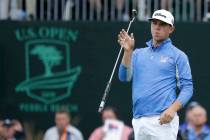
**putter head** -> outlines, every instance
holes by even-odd
[[[132,18],[135,18],[137,15],[137,10],[136,9],[132,9]]]
[[[138,14],[136,9],[132,9],[132,21],[134,21],[137,15]]]

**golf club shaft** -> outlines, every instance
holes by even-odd
[[[98,111],[99,112],[101,112],[104,108],[107,98],[108,95],[110,90],[113,77],[113,76],[115,72],[116,67],[118,63],[121,53],[123,48],[121,47],[116,60],[115,64],[113,69],[109,80],[106,86],[103,97],[102,98]],[[126,31],[128,33],[130,29],[131,25],[135,19],[135,15],[129,23],[128,27]]]

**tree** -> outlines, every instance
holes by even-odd
[[[63,57],[60,51],[55,48],[57,47],[52,46],[42,45],[38,45],[36,46],[31,50],[31,54],[34,55],[38,55],[39,58],[43,63],[45,67],[45,75],[47,76],[51,76],[52,74],[52,69],[53,67],[58,65],[60,64],[62,59],[63,59]]]

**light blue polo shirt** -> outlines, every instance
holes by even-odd
[[[155,48],[152,45],[152,40],[146,43],[148,47],[144,48],[137,49],[133,52],[131,65],[127,68],[122,63],[119,68],[119,79],[122,81],[128,81],[132,80],[132,90],[133,110],[133,114],[134,118],[138,118],[144,116],[159,115],[166,109],[176,100],[180,101],[183,106],[187,103],[192,96],[193,92],[193,87],[192,80],[191,71],[188,59],[185,53],[180,50],[173,45],[170,39],[166,39],[161,45]],[[176,92],[177,84],[180,90],[178,97],[177,98]]]

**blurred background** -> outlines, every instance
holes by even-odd
[[[210,45],[209,41],[210,25],[209,21],[210,17],[210,0],[0,0],[0,139],[5,139],[9,140],[13,138],[29,140],[40,140],[44,139],[45,132],[52,126],[58,125],[55,121],[56,113],[65,108],[72,116],[67,116],[71,121],[66,123],[78,128],[85,140],[89,138],[94,129],[104,124],[102,115],[97,112],[103,93],[110,76],[120,48],[117,42],[117,35],[122,28],[126,29],[132,14],[132,8],[138,11],[137,19],[130,29],[134,34],[136,41],[136,48],[146,47],[145,42],[151,38],[150,31],[150,24],[147,20],[156,9],[165,9],[171,11],[175,18],[175,31],[172,35],[171,38],[176,46],[188,55],[192,71],[194,86],[194,95],[190,102],[187,106],[189,110],[183,109],[179,112],[180,120],[180,124],[185,123],[190,120],[187,113],[193,108],[199,106],[202,111],[194,111],[194,118],[191,116],[195,126],[201,127],[205,126],[207,130],[206,136],[210,133],[208,117],[210,110],[210,65],[209,61],[210,57]],[[118,80],[117,73],[118,69],[114,76],[110,94],[106,105],[114,107],[118,110],[119,118],[125,124],[132,129],[131,121],[132,117],[131,83],[122,83]],[[197,140],[201,131],[196,134]]]

